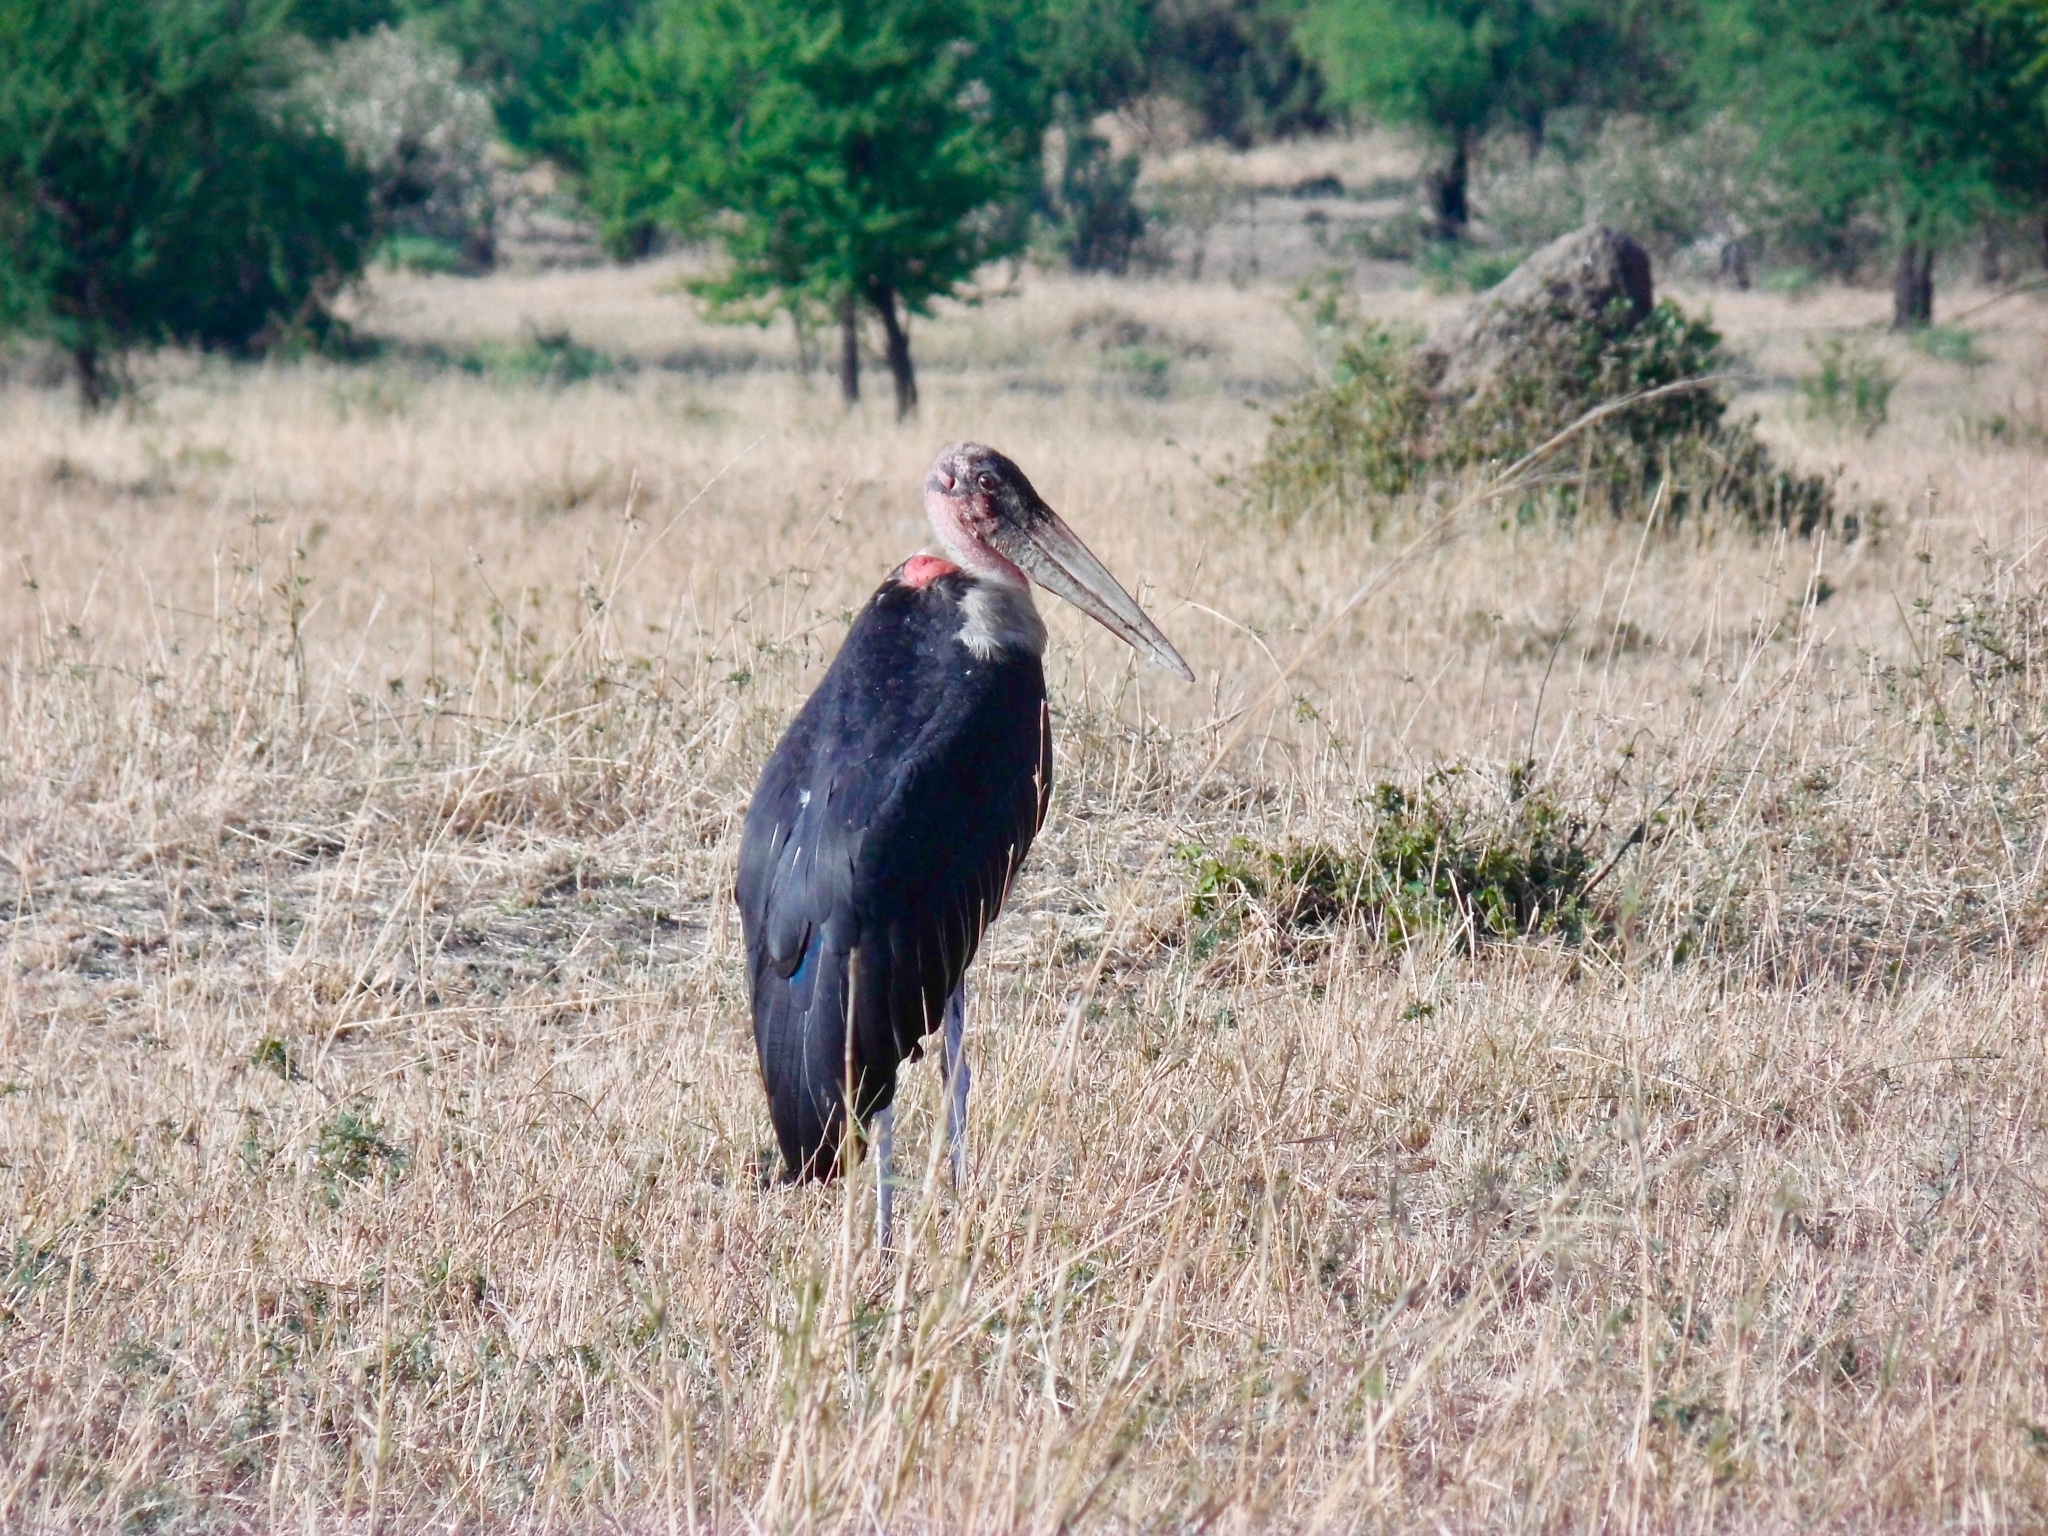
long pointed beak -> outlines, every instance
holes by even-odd
[[[1063,520],[1046,508],[1043,517],[1012,541],[1015,547],[1003,551],[1043,587],[1080,609],[1136,649],[1152,663],[1167,668],[1191,683],[1196,675],[1165,636]]]

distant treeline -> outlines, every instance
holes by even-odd
[[[2040,260],[2048,233],[2048,0],[1214,0],[0,0],[0,326],[47,339],[70,354],[89,403],[116,386],[125,350],[170,341],[244,351],[323,336],[331,299],[382,248],[472,271],[491,261],[492,142],[555,162],[617,256],[672,239],[716,242],[727,258],[696,289],[723,316],[838,328],[844,388],[857,395],[863,315],[878,323],[902,410],[916,399],[907,320],[992,260],[1048,240],[1078,266],[1122,268],[1144,232],[1136,157],[1112,149],[1103,115],[1123,111],[1231,145],[1372,122],[1410,129],[1426,147],[1422,237],[1455,250],[1474,227],[1474,167],[1507,144],[1532,158],[1592,144],[1602,122],[1627,120],[1673,142],[1718,130],[1719,173],[1747,188],[1727,235],[1736,264],[1784,250],[1819,272],[1889,271],[1899,325],[1930,322],[1938,257],[1972,247],[1994,278]]]

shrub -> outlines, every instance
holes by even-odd
[[[376,258],[381,265],[400,271],[444,275],[460,274],[470,269],[464,250],[446,241],[417,235],[395,234],[383,240],[377,247]]]
[[[482,373],[518,383],[562,387],[595,379],[611,379],[630,369],[631,363],[576,341],[566,329],[544,330],[530,325],[518,343],[480,347],[464,365]]]
[[[1179,854],[1194,876],[1189,915],[1211,932],[1255,918],[1293,935],[1355,923],[1397,948],[1431,932],[1455,932],[1464,944],[1553,934],[1575,943],[1586,938],[1593,915],[1585,902],[1596,863],[1584,824],[1546,795],[1532,790],[1524,771],[1510,774],[1508,804],[1488,812],[1476,811],[1454,792],[1461,774],[1454,770],[1435,772],[1416,790],[1383,783],[1377,791],[1371,836],[1357,849],[1321,844],[1260,846],[1239,838],[1220,856],[1189,844]]]
[[[1899,376],[1863,346],[1834,338],[1808,346],[1818,364],[1815,372],[1799,380],[1808,418],[1844,430],[1852,428],[1869,438],[1887,421],[1889,400]]]
[[[1143,244],[1146,220],[1135,196],[1140,173],[1139,157],[1134,153],[1117,156],[1108,142],[1093,133],[1069,133],[1062,161],[1056,206],[1058,242],[1070,268],[1077,272],[1126,273]]]
[[[0,8],[0,323],[46,339],[70,354],[87,405],[97,405],[119,382],[108,366],[127,348],[172,342],[245,350],[326,326],[328,300],[360,269],[370,233],[366,178],[287,92],[286,7],[278,0],[21,0]]]
[[[1366,327],[1340,349],[1327,377],[1277,415],[1254,479],[1270,508],[1285,519],[1323,509],[1350,510],[1364,498],[1388,498],[1487,464],[1504,465],[1529,453],[1584,413],[1604,403],[1724,371],[1729,364],[1716,329],[1666,299],[1639,324],[1626,328],[1615,314],[1592,319],[1558,308],[1523,330],[1515,354],[1468,391],[1447,393],[1429,388],[1430,364],[1382,328]],[[1555,488],[1557,508],[1570,514],[1588,497],[1619,516],[1643,505],[1661,482],[1667,513],[1675,518],[1722,506],[1755,525],[1789,526],[1808,534],[1836,517],[1831,484],[1779,466],[1754,432],[1754,420],[1729,420],[1725,395],[1702,387],[1637,403],[1586,429],[1570,458],[1579,472]]]
[[[1227,177],[1222,163],[1205,150],[1190,157],[1176,169],[1166,172],[1153,184],[1149,204],[1149,219],[1163,231],[1177,232],[1185,238],[1189,252],[1188,277],[1200,280],[1207,257],[1210,238],[1240,194]]]
[[[1395,495],[1410,488],[1429,465],[1430,398],[1410,360],[1408,342],[1382,326],[1368,326],[1341,345],[1327,380],[1278,413],[1259,472],[1266,491],[1278,506],[1305,512],[1328,502],[1344,507],[1363,494]]]
[[[299,88],[312,113],[371,177],[373,205],[389,259],[416,258],[423,249],[458,253],[461,265],[472,270],[487,268],[492,262],[494,211],[489,158],[497,135],[492,106],[484,93],[462,82],[455,53],[432,44],[420,30],[380,28],[333,44],[306,73]]]
[[[1437,457],[1459,464],[1520,458],[1579,415],[1603,403],[1722,371],[1726,364],[1719,333],[1705,320],[1688,316],[1667,299],[1655,305],[1641,324],[1629,328],[1615,315],[1591,321],[1562,308],[1552,309],[1547,326],[1533,327],[1519,357],[1461,403],[1444,423]],[[1625,474],[1663,445],[1714,435],[1725,415],[1725,400],[1713,389],[1698,389],[1634,405],[1600,423],[1595,439],[1602,468]]]
[[[1467,242],[1430,241],[1416,248],[1415,259],[1426,284],[1436,292],[1470,291],[1483,292],[1503,282],[1529,253],[1529,246],[1515,246],[1504,249],[1490,249]]]

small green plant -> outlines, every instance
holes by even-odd
[[[1361,219],[1353,223],[1340,234],[1319,240],[1336,251],[1378,261],[1416,261],[1429,243],[1427,231],[1421,217],[1411,209],[1390,217]]]
[[[386,1138],[387,1126],[372,1114],[366,1100],[358,1098],[341,1107],[321,1126],[313,1150],[313,1173],[329,1208],[338,1207],[346,1189],[369,1186],[374,1181],[392,1182],[403,1176],[411,1160],[406,1152]]]
[[[460,247],[449,241],[421,235],[394,234],[381,243],[376,254],[378,264],[396,270],[429,274],[455,274],[467,270],[467,261]]]
[[[1818,286],[1820,277],[1812,268],[1801,264],[1772,268],[1763,274],[1758,286],[1765,291],[1796,299],[1806,296]]]
[[[1978,333],[1962,326],[1929,326],[1913,334],[1913,343],[1917,350],[1935,360],[1960,365],[1974,372],[1992,360],[1980,347]]]
[[[1426,284],[1437,292],[1484,292],[1500,284],[1529,253],[1526,249],[1491,250],[1457,242],[1430,241],[1419,246],[1416,261]]]
[[[480,348],[472,361],[473,370],[508,381],[562,387],[595,379],[611,379],[630,369],[628,364],[607,352],[576,342],[568,331],[531,328],[519,343]]]
[[[1372,835],[1361,849],[1315,844],[1258,845],[1238,837],[1219,855],[1189,843],[1176,851],[1194,878],[1189,912],[1199,925],[1196,948],[1204,951],[1239,928],[1254,909],[1282,933],[1304,934],[1356,921],[1397,948],[1433,930],[1459,932],[1467,944],[1553,933],[1575,943],[1585,938],[1592,915],[1584,900],[1595,863],[1585,824],[1516,777],[1505,809],[1480,815],[1453,796],[1454,771],[1435,774],[1417,791],[1386,783],[1378,789]]]
[[[2048,445],[2048,421],[2018,413],[1995,412],[1984,415],[1965,415],[1958,424],[1959,435],[1969,445],[1979,447],[2024,447],[2038,449]]]
[[[1869,438],[1887,421],[1889,401],[1899,375],[1865,346],[1838,337],[1808,344],[1817,366],[1816,371],[1800,380],[1799,387],[1809,419],[1841,430],[1854,429]]]
[[[250,1060],[253,1065],[266,1068],[286,1082],[299,1082],[305,1080],[295,1054],[286,1042],[276,1037],[265,1036],[252,1052]]]
[[[1105,354],[1102,365],[1105,370],[1121,376],[1133,392],[1151,398],[1164,398],[1172,393],[1170,373],[1172,359],[1163,353],[1140,345]]]

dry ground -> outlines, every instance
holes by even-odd
[[[1801,425],[1789,407],[1808,338],[1880,320],[1882,294],[1698,295],[1756,360],[1767,432],[1887,507],[1877,536],[1800,541],[1723,526],[1557,523],[1484,498],[1273,687],[1312,631],[1428,516],[1280,528],[1247,510],[1240,474],[1310,363],[1281,281],[1016,279],[1015,292],[919,328],[925,411],[905,427],[789,370],[790,337],[698,325],[656,267],[376,284],[362,324],[403,347],[367,365],[160,363],[133,407],[83,422],[65,395],[19,383],[0,393],[0,944],[0,1527],[15,1529],[1317,1530],[2040,1529],[2048,1519],[2048,1066],[2042,1046],[2042,405],[2048,302],[2017,298],[1980,317],[1982,364],[1941,361],[1869,334],[1905,373],[1888,426],[1866,442]],[[864,1194],[770,1185],[729,889],[738,821],[762,758],[876,579],[923,540],[914,487],[934,448],[964,434],[1001,444],[1140,595],[1199,671],[1194,689],[1146,672],[1072,613],[1049,613],[1059,756],[1054,818],[976,974],[972,1176],[957,1193],[937,1171],[932,1069],[907,1075],[908,1254],[887,1270],[867,1251]],[[1369,839],[1381,784],[1444,780],[1483,815],[1518,762],[1613,867],[1585,942],[1390,944],[1362,923],[1302,930],[1267,903],[1193,917],[1194,853]],[[559,388],[433,359],[562,327],[636,368]],[[1366,307],[1425,320],[1449,301],[1387,286]]]

